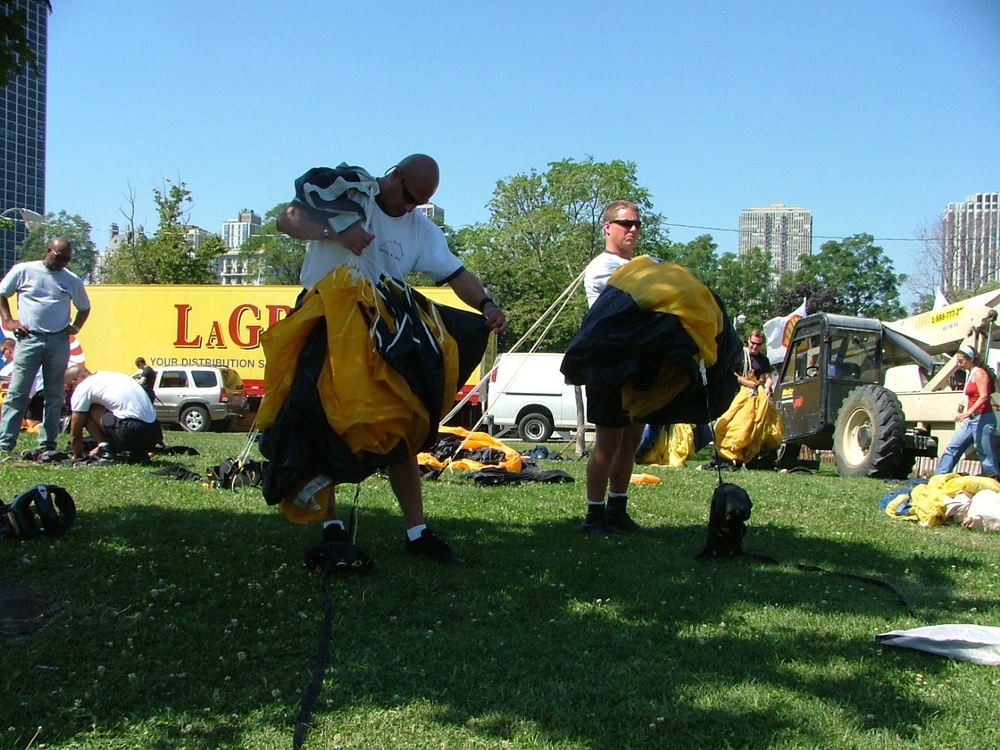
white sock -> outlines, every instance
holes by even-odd
[[[420,538],[423,531],[427,528],[425,524],[419,524],[415,526],[407,529],[407,536],[409,541],[414,541]]]
[[[324,521],[323,526],[324,529],[332,525],[337,525],[342,529],[346,529],[346,528],[342,520],[336,519]]]

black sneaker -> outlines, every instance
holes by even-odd
[[[610,528],[627,533],[636,533],[648,530],[636,522],[630,516],[627,511],[627,498],[608,498],[605,515],[606,521]]]
[[[322,537],[322,542],[333,542],[350,543],[351,540],[346,529],[338,524],[331,524],[323,528]]]
[[[588,515],[585,520],[582,526],[583,533],[589,536],[596,537],[602,537],[617,536],[614,531],[607,522],[606,518],[602,516],[592,516]]]
[[[627,533],[632,533],[645,532],[647,528],[639,524],[632,519],[627,512],[618,515],[610,513],[606,514],[606,523],[611,529],[621,531]]]
[[[365,552],[352,542],[346,529],[337,524],[331,524],[323,528],[321,542],[307,551],[304,557],[304,566],[311,570],[321,572],[325,575],[347,573],[366,575],[375,571],[375,563]]]
[[[456,556],[449,545],[438,537],[431,529],[425,528],[418,539],[414,540],[407,539],[406,546],[407,554],[413,556],[419,556],[445,564],[460,563],[461,559]]]

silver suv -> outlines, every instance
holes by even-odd
[[[230,418],[242,416],[249,409],[242,379],[236,371],[228,367],[192,366],[170,366],[157,370],[154,389],[156,397],[155,404],[158,419],[165,423],[177,423],[184,429],[191,432],[202,432],[208,430],[214,422],[222,422]]]

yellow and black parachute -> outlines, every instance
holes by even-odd
[[[737,393],[736,363],[742,355],[742,346],[718,296],[688,271],[676,263],[640,256],[617,269],[587,315],[567,350],[560,368],[569,384],[590,384],[622,389],[623,405],[635,421],[660,424],[683,423],[704,424],[724,413]],[[708,383],[703,382],[700,370],[703,362]]]
[[[439,422],[453,403],[455,395],[482,358],[489,333],[481,315],[433,303],[404,283],[384,277],[374,282],[352,267],[336,268],[307,294],[297,310],[263,334],[266,396],[258,413],[257,424],[262,431],[261,452],[269,459],[262,486],[267,503],[279,504],[292,521],[310,521],[322,518],[315,488],[356,482],[431,445],[437,436]]]

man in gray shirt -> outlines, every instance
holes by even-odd
[[[51,240],[43,260],[17,263],[0,282],[0,323],[18,339],[10,386],[0,414],[0,457],[10,454],[16,446],[24,413],[28,404],[30,388],[40,368],[44,385],[44,413],[39,443],[42,450],[55,450],[60,429],[61,411],[65,401],[64,376],[69,358],[70,336],[78,333],[90,314],[90,302],[81,279],[65,267],[72,261],[72,245],[67,239],[61,237]],[[18,317],[14,319],[8,299],[17,293]],[[71,303],[77,310],[71,320]]]

